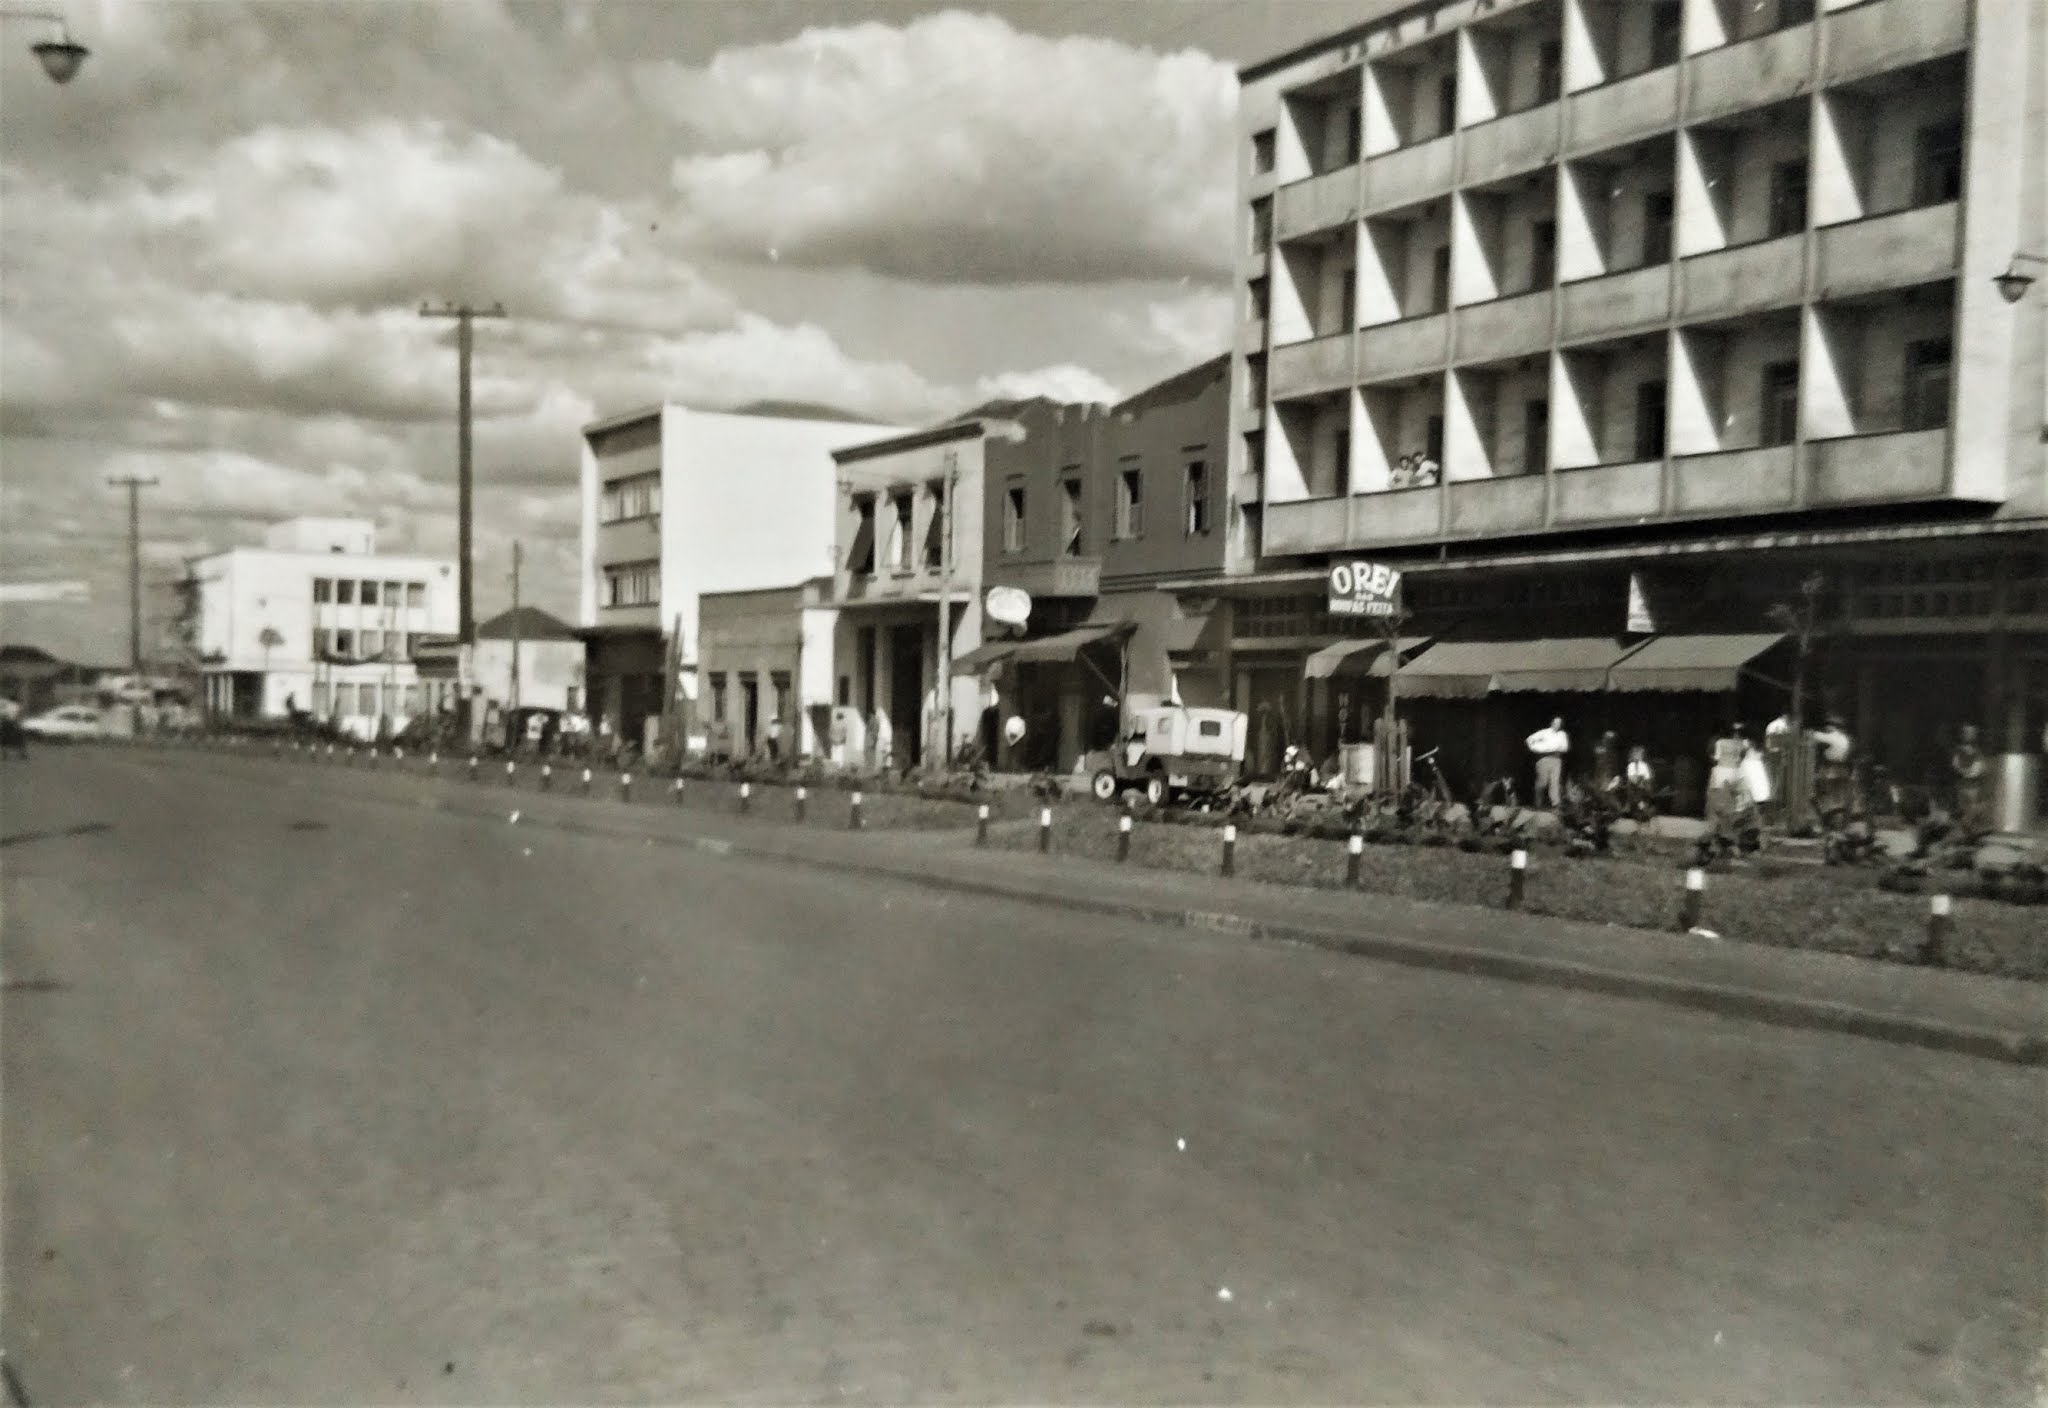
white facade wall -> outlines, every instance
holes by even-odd
[[[516,697],[520,707],[563,710],[582,707],[586,648],[581,640],[544,639],[521,641],[517,650],[519,686]],[[513,703],[514,645],[510,639],[479,639],[473,657],[476,684],[487,699],[504,709]]]

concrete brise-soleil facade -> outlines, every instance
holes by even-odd
[[[704,748],[706,707],[701,604],[708,595],[792,590],[833,570],[836,492],[832,451],[896,429],[812,408],[780,407],[752,412],[708,412],[666,403],[609,418],[584,428],[581,451],[582,503],[580,629],[589,646],[587,708],[602,730],[642,744],[657,737],[667,699],[666,672],[672,659],[679,670],[679,712],[690,747]],[[805,672],[829,684],[829,661]],[[828,691],[800,703],[829,707]]]
[[[422,637],[451,637],[457,628],[457,585],[452,561],[424,556],[378,553],[374,525],[363,520],[299,518],[272,526],[262,546],[235,548],[200,559],[191,566],[197,589],[197,633],[204,708],[215,718],[280,718],[292,707],[369,738],[387,720],[391,727],[438,708],[453,682],[422,681],[412,657]]]
[[[1269,676],[1255,691],[1299,733],[1326,744],[1336,710],[1300,662],[1340,634],[1323,609],[1320,577],[1331,563],[1362,556],[1405,566],[1423,635],[1511,645],[1555,636],[1640,644],[1645,606],[1656,632],[1765,635],[1752,654],[1637,696],[1619,717],[1674,757],[1696,752],[1730,713],[1768,718],[1784,706],[1792,662],[1769,642],[1766,612],[1819,572],[1824,636],[1814,708],[1840,709],[1899,775],[1938,775],[1947,740],[1965,721],[1983,726],[1992,752],[2037,752],[2048,678],[2048,472],[2044,467],[2044,286],[2011,303],[1993,281],[2023,253],[2048,255],[2048,4],[2013,0],[1459,0],[1370,7],[1365,23],[1244,71],[1238,123],[1240,207],[1231,472],[1260,561],[1237,585],[1233,647],[1264,652]],[[1424,697],[1465,701],[1427,721],[1474,775],[1519,765],[1518,738],[1572,695],[1609,691],[1604,671],[1552,672],[1509,649],[1498,665],[1545,688],[1471,678]]]

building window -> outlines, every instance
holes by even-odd
[[[379,583],[372,581],[363,581],[360,585],[360,601],[363,606],[372,606],[378,604]]]
[[[1808,165],[1803,159],[1778,163],[1772,171],[1770,198],[1770,235],[1777,238],[1806,230],[1808,215]]]
[[[1530,288],[1537,290],[1548,289],[1555,284],[1557,229],[1555,220],[1540,220],[1532,223],[1529,278]]]
[[[1208,468],[1205,461],[1188,462],[1184,471],[1185,507],[1185,531],[1188,536],[1206,535],[1210,530],[1211,523]]]
[[[1084,517],[1081,479],[1069,476],[1061,480],[1061,532],[1062,554],[1070,559],[1082,556],[1084,549]]]
[[[658,470],[606,482],[603,487],[600,505],[600,521],[608,523],[658,515],[661,507],[661,476]]]
[[[1272,241],[1272,200],[1268,197],[1263,197],[1251,202],[1251,253],[1264,254],[1270,249]]]
[[[1796,360],[1769,364],[1763,369],[1760,426],[1761,443],[1765,445],[1782,445],[1792,443],[1797,435],[1799,370]]]
[[[1550,405],[1546,399],[1533,399],[1524,403],[1524,473],[1545,473],[1549,465],[1548,457],[1550,428]]]
[[[1644,200],[1644,231],[1642,264],[1651,265],[1669,262],[1672,253],[1675,212],[1674,194],[1670,191],[1648,193]]]
[[[342,605],[354,604],[356,584],[352,579],[340,579],[335,582],[335,601]]]
[[[837,679],[835,693],[835,705],[842,708],[850,707],[852,692],[852,678],[847,675],[839,675]]]
[[[1963,125],[1958,121],[1949,121],[1921,128],[1916,137],[1915,200],[1918,205],[1946,203],[1960,199],[1963,181]]]
[[[312,713],[319,718],[327,718],[330,705],[330,686],[326,680],[315,680],[312,689]]]
[[[1248,284],[1249,306],[1249,315],[1253,320],[1264,321],[1270,317],[1270,285],[1267,277],[1261,276],[1250,280]]]
[[[333,592],[333,583],[331,579],[321,578],[314,578],[312,584],[312,599],[315,604],[326,604],[332,600]]]
[[[410,661],[412,657],[412,646],[414,638],[404,631],[392,631],[389,636],[391,657],[399,661]]]
[[[410,583],[406,585],[405,596],[405,603],[408,608],[423,608],[425,604],[425,586],[421,583]]]
[[[1143,535],[1143,492],[1142,471],[1141,467],[1127,467],[1120,471],[1117,481],[1115,532],[1118,539],[1135,539]]]
[[[871,576],[875,570],[875,527],[876,505],[874,496],[862,496],[854,501],[857,522],[854,536],[847,560],[847,571],[856,576]]]
[[[565,711],[573,714],[580,711],[582,690],[579,686],[571,685],[565,687]]]
[[[922,564],[925,570],[933,572],[943,571],[945,564],[946,508],[946,487],[944,481],[934,481],[927,487],[930,506],[930,516],[924,541]]]
[[[714,672],[708,676],[709,704],[709,717],[713,723],[724,723],[727,717],[727,678],[724,672]]]
[[[1559,41],[1552,40],[1541,43],[1538,54],[1537,104],[1554,102],[1560,97],[1562,89],[1562,47]]]
[[[1661,460],[1665,453],[1667,406],[1667,384],[1661,380],[1641,382],[1636,389],[1634,436],[1634,458],[1638,461]]]
[[[1948,337],[1913,342],[1907,347],[1905,377],[1904,418],[1906,430],[1925,430],[1942,428],[1948,425],[1951,380],[1952,344]]]
[[[909,492],[898,492],[891,497],[893,528],[890,555],[891,568],[897,573],[907,574],[914,570],[914,498]]]
[[[352,630],[342,629],[333,632],[333,655],[340,659],[352,659],[355,655],[355,634]]]
[[[383,632],[376,630],[366,630],[361,633],[359,639],[361,658],[368,660],[378,658],[382,653],[384,645]]]
[[[416,683],[407,683],[403,688],[402,711],[406,718],[416,717],[420,710],[420,686]]]
[[[1650,21],[1650,67],[1655,68],[1672,65],[1680,61],[1682,45],[1683,13],[1682,0],[1654,0]]]
[[[1026,501],[1024,485],[1012,484],[1006,488],[1004,504],[1003,539],[1005,553],[1017,553],[1023,551],[1026,543],[1025,520]]]
[[[1275,168],[1276,134],[1275,129],[1267,129],[1253,134],[1252,141],[1252,164],[1254,173],[1261,175],[1271,173]]]
[[[655,604],[659,598],[659,564],[657,560],[605,567],[604,572],[605,590],[603,604],[607,607],[629,607]]]

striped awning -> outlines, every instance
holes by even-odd
[[[1783,633],[1667,635],[1653,639],[1615,665],[1609,675],[1608,688],[1620,692],[1733,692],[1745,667],[1786,639]]]

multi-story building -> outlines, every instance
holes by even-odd
[[[1689,764],[1732,713],[1760,723],[1783,709],[1801,658],[1770,613],[1816,583],[1817,640],[1804,677],[1894,774],[1938,781],[1957,729],[1976,724],[2016,778],[2035,764],[2048,685],[2048,470],[2044,470],[2044,302],[2048,229],[2048,6],[2029,0],[1442,0],[1364,5],[1363,24],[1242,71],[1233,460],[1261,561],[1237,586],[1230,646],[1240,699],[1264,702],[1319,746],[1335,741],[1338,684],[1309,678],[1301,662],[1344,636],[1323,595],[1328,566],[1361,555],[1404,567],[1417,635],[1444,638],[1399,671],[1420,742],[1443,744],[1471,782],[1521,765],[1520,735],[1557,712]]]
[[[1124,707],[1141,708],[1170,697],[1194,704],[1222,702],[1228,687],[1204,629],[1230,547],[1225,472],[1229,426],[1229,360],[1223,356],[1164,380],[1115,406],[1038,407],[1017,417],[1022,436],[989,443],[983,498],[983,583],[1025,591],[1032,604],[1023,632],[993,631],[962,663],[989,681],[992,707],[1025,720],[1025,738],[1014,747],[984,727],[999,768],[1070,771],[1085,752],[1110,746]],[[1159,582],[1178,581],[1179,591],[1159,590]]]
[[[835,486],[831,451],[893,428],[802,407],[718,414],[667,403],[612,417],[584,428],[582,449],[581,626],[588,645],[588,709],[604,730],[641,743],[655,736],[669,698],[666,676],[671,660],[678,669],[677,714],[687,740],[701,748],[700,599],[707,593],[788,590],[831,571],[835,560]]]
[[[834,661],[828,755],[849,764],[904,770],[923,764],[936,751],[950,759],[960,743],[976,736],[987,701],[977,680],[955,673],[953,662],[977,648],[982,639],[983,491],[990,442],[1024,437],[1026,423],[1044,423],[1063,409],[1049,400],[992,402],[944,425],[851,444],[832,453],[838,471],[837,542],[831,597],[804,612],[806,657]],[[949,689],[951,738],[940,748],[946,710],[939,690]],[[941,648],[941,603],[947,609],[948,640]]]
[[[272,526],[262,546],[234,548],[193,563],[197,600],[197,641],[205,707],[215,717],[246,719],[306,712],[366,737],[440,707],[452,683],[421,679],[413,657],[422,638],[451,636],[457,628],[457,589],[453,563],[445,559],[377,553],[374,525],[361,520],[300,518]]]

